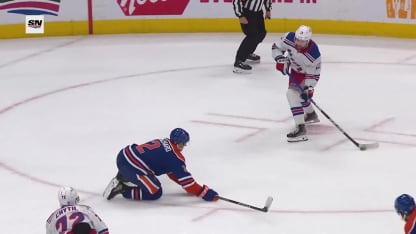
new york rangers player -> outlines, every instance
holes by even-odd
[[[295,129],[286,135],[289,142],[295,142],[308,140],[306,133],[305,123],[310,123],[319,122],[318,117],[309,99],[314,95],[314,89],[320,77],[321,65],[321,55],[317,44],[311,38],[312,32],[309,26],[302,25],[294,32],[287,32],[276,42],[272,46],[272,55],[276,62],[276,69],[280,71],[283,75],[290,75],[288,90],[286,94],[295,123]]]
[[[110,234],[106,225],[99,217],[89,206],[78,204],[80,199],[78,194],[76,190],[71,187],[61,187],[58,193],[58,197],[60,208],[53,212],[47,220],[46,225],[46,234]]]
[[[108,200],[114,198],[117,194],[121,194],[125,199],[140,200],[154,200],[159,199],[162,195],[162,189],[161,184],[156,176],[167,174],[168,177],[179,185],[190,194],[197,196],[207,201],[218,201],[218,193],[206,185],[201,185],[195,181],[191,174],[186,168],[185,159],[181,152],[190,140],[188,132],[181,128],[176,128],[171,131],[169,138],[160,139],[156,139],[140,145],[136,144],[128,145],[120,151],[117,157],[118,174],[110,182],[102,195]]]
[[[396,211],[406,223],[404,228],[405,234],[416,234],[416,226],[415,228],[416,220],[416,212],[415,207],[416,205],[413,197],[407,194],[403,194],[401,195],[395,199],[395,209]]]

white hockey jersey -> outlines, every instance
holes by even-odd
[[[283,35],[279,41],[275,42],[272,46],[272,55],[274,59],[279,55],[286,54],[290,61],[290,65],[291,71],[292,76],[300,86],[315,86],[320,77],[321,65],[321,55],[317,44],[311,39],[306,49],[301,50],[297,50],[295,46],[295,32],[288,32]],[[289,84],[294,86],[294,82],[290,81]]]
[[[83,205],[79,205],[68,206],[64,206],[58,209],[52,213],[46,222],[46,234],[63,234],[71,230],[74,225],[78,223],[88,223],[92,229],[94,229],[100,234],[109,234],[108,228],[104,222],[100,218],[89,206]]]

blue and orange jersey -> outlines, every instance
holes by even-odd
[[[416,234],[416,229],[415,225],[416,221],[416,208],[409,216],[406,222],[405,227],[405,234]]]
[[[190,194],[197,195],[201,192],[202,188],[194,179],[191,174],[186,168],[185,158],[176,145],[171,143],[170,139],[166,138],[164,139],[156,139],[140,145],[136,144],[129,145],[122,149],[120,153],[119,160],[123,160],[136,170],[136,175],[155,175],[157,176],[166,174],[174,181],[180,185]]]

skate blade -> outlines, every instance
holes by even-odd
[[[259,64],[260,62],[260,60],[251,60],[247,59],[246,62],[246,63],[253,64]]]
[[[306,125],[315,123],[319,123],[321,121],[318,119],[314,120],[312,120],[304,123],[306,124]]]
[[[296,142],[300,142],[309,140],[308,139],[308,137],[306,136],[298,136],[300,137],[291,138],[287,138],[287,141],[291,143]]]
[[[112,191],[117,185],[118,184],[118,180],[115,178],[113,178],[107,186],[103,193],[103,197],[107,199],[108,199],[108,198]]]
[[[250,74],[251,72],[251,70],[246,70],[239,68],[234,68],[233,71],[233,73],[238,74]]]

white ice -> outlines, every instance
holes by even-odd
[[[324,111],[358,142],[380,142],[380,148],[361,152],[319,112],[321,123],[308,127],[310,141],[301,143],[287,143],[285,135],[294,125],[286,99],[287,79],[275,70],[271,54],[271,44],[281,35],[269,33],[256,52],[263,57],[250,76],[232,74],[234,56],[243,34],[143,34],[4,40],[0,40],[0,121],[1,233],[45,233],[45,220],[58,207],[57,190],[61,185],[72,186],[79,190],[82,202],[91,206],[106,222],[112,234],[142,233],[205,234],[257,233],[290,234],[392,234],[402,233],[404,224],[393,211],[394,198],[402,193],[416,194],[416,187],[413,183],[416,154],[416,113],[414,105],[416,98],[416,40],[367,37],[317,35],[313,37],[320,45],[323,61],[321,79],[317,87],[314,99]],[[185,194],[184,190],[164,176],[160,177],[164,191],[162,199],[151,202],[128,201],[119,196],[108,202],[100,196],[108,182],[116,173],[115,157],[124,145],[166,137],[174,127],[183,127],[191,133],[191,144],[183,151],[189,170],[199,183],[208,185],[225,197],[261,207],[269,195],[275,199],[269,212],[264,213],[222,201],[211,203]]]

